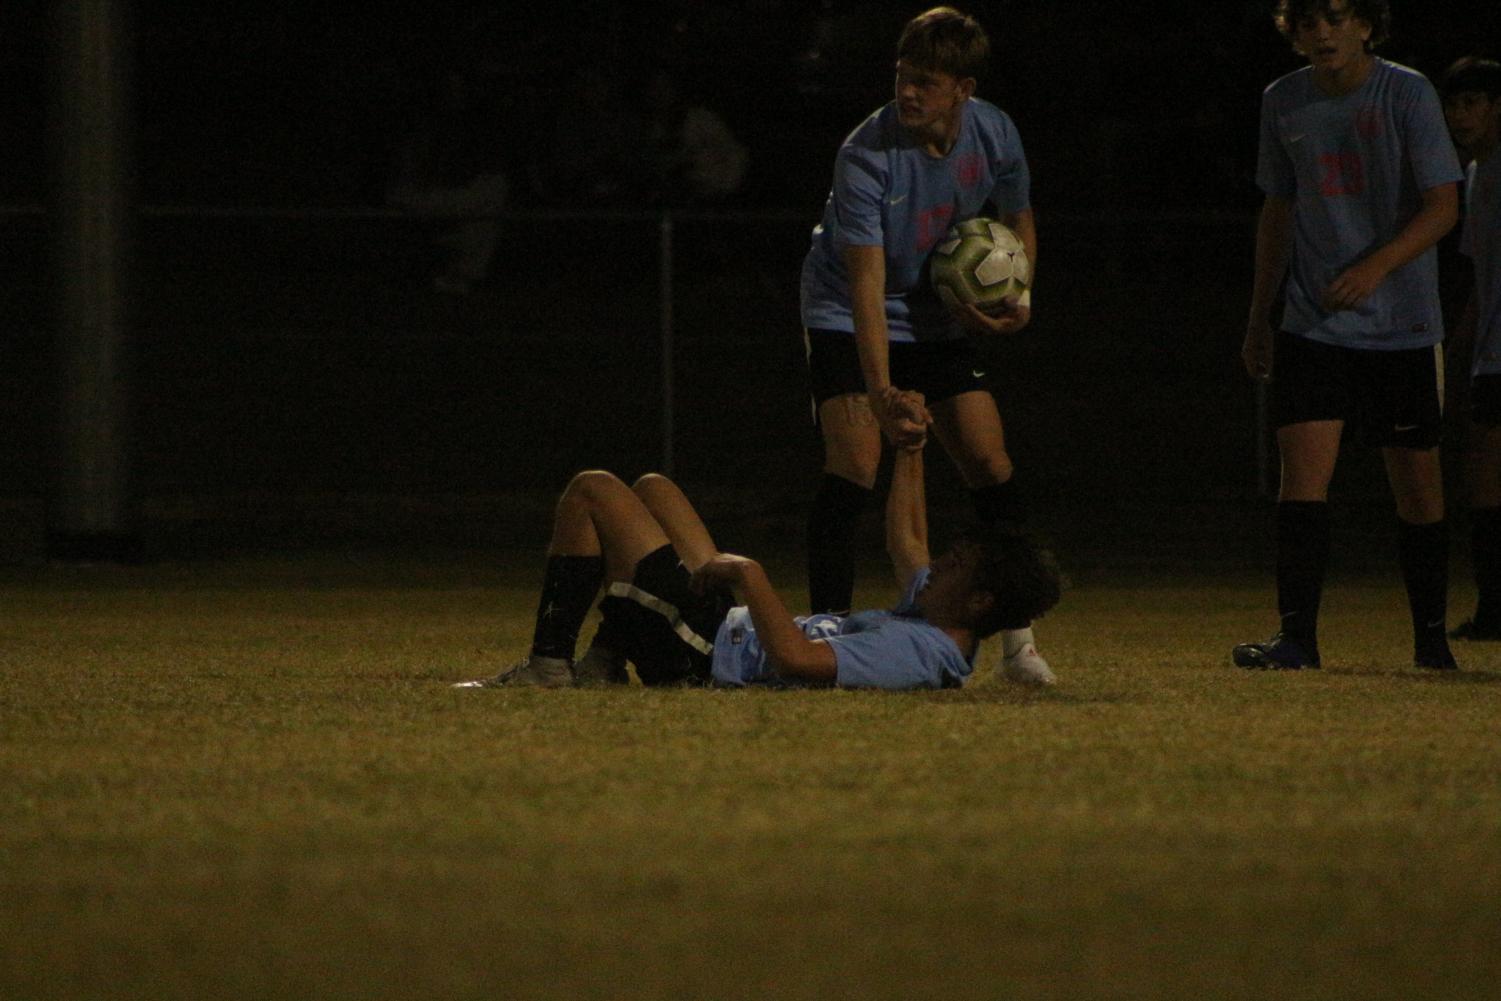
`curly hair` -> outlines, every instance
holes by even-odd
[[[1343,12],[1364,21],[1371,26],[1371,34],[1364,45],[1367,52],[1373,51],[1390,37],[1392,18],[1390,0],[1349,0]],[[1290,42],[1295,39],[1298,22],[1305,18],[1333,14],[1334,0],[1278,0],[1273,16],[1277,28]]]
[[[963,542],[978,547],[980,556],[972,586],[976,590],[989,593],[994,599],[989,609],[972,625],[977,638],[983,639],[1001,630],[1023,628],[1057,604],[1063,587],[1060,571],[1054,556],[1011,526],[1001,523],[974,527],[963,534]]]
[[[959,79],[981,77],[989,60],[990,42],[987,34],[977,21],[952,7],[940,5],[914,17],[904,28],[897,43],[897,60],[925,69],[947,73]]]

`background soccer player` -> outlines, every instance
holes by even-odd
[[[1473,617],[1454,630],[1450,636],[1473,640],[1501,640],[1501,158],[1495,154],[1501,139],[1501,62],[1470,57],[1455,62],[1443,79],[1444,109],[1454,140],[1472,160],[1467,169],[1465,218],[1460,249],[1473,260],[1474,288],[1454,333],[1454,349],[1467,351],[1471,365],[1470,422],[1467,438],[1466,474],[1472,531],[1472,556],[1479,600]]]
[[[977,351],[965,333],[1000,334],[1020,331],[1030,320],[1030,296],[998,316],[969,307],[952,316],[931,289],[925,265],[931,250],[953,224],[990,212],[1019,234],[1035,267],[1038,256],[1027,163],[1016,127],[1005,112],[972,96],[990,55],[990,39],[973,19],[949,7],[937,7],[910,20],[898,40],[894,100],[870,116],[843,142],[836,159],[831,193],[803,267],[800,310],[806,332],[812,389],[824,446],[824,474],[810,514],[808,537],[810,598],[814,612],[848,611],[853,593],[856,531],[873,492],[884,438],[899,448],[925,432],[927,420],[906,420],[883,404],[889,386],[918,391],[927,398],[933,432],[960,470],[982,522],[1019,522],[1022,512],[996,403],[984,386]],[[1031,630],[1016,630],[1003,637],[1003,672],[1014,679],[1048,683],[1054,679],[1047,662],[1038,655]]]
[[[1317,617],[1330,545],[1329,487],[1346,424],[1382,452],[1398,515],[1399,557],[1413,619],[1415,664],[1439,669],[1456,666],[1446,640],[1447,546],[1438,446],[1441,432],[1441,319],[1434,245],[1456,222],[1459,169],[1435,90],[1421,74],[1373,55],[1390,30],[1390,9],[1385,0],[1282,0],[1276,11],[1277,26],[1311,65],[1271,83],[1263,96],[1257,180],[1266,196],[1259,220],[1252,302],[1242,355],[1250,376],[1273,381],[1273,412],[1282,459],[1276,535],[1279,632],[1266,642],[1237,645],[1232,659],[1243,668],[1318,667]],[[1271,312],[1286,274],[1280,330],[1274,336]]]

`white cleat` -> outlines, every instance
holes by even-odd
[[[1036,685],[1055,685],[1057,680],[1048,663],[1038,652],[1034,643],[1027,642],[1012,655],[1003,657],[1001,670],[1002,676],[1013,682]]]

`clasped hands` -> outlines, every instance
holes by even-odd
[[[909,451],[921,450],[925,445],[928,429],[932,422],[923,394],[915,391],[899,389],[893,386],[887,386],[883,390],[869,394],[870,405],[884,436],[898,449]]]

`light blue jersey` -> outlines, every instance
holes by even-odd
[[[897,606],[890,611],[868,610],[845,617],[823,614],[794,619],[808,638],[827,642],[836,656],[836,685],[849,688],[935,689],[961,686],[973,669],[951,637],[922,618],[916,608],[916,596],[928,582],[928,567],[917,573]],[[731,610],[716,634],[712,659],[712,678],[715,685],[738,687],[754,684],[786,684],[770,668],[747,608],[741,605]]]
[[[963,109],[960,131],[953,148],[942,158],[925,153],[900,126],[895,102],[881,108],[851,133],[837,153],[832,186],[820,224],[814,228],[801,276],[801,315],[804,328],[854,332],[849,283],[842,252],[846,246],[884,246],[888,339],[902,342],[955,339],[964,334],[929,285],[926,265],[930,252],[953,224],[980,216],[989,201],[1001,215],[1023,211],[1030,206],[1030,177],[1021,140],[1010,117],[992,104],[972,97]]]
[[[1501,154],[1493,153],[1484,164],[1472,163],[1469,167],[1466,186],[1466,214],[1460,248],[1474,263],[1477,320],[1472,375],[1501,375]]]
[[[1327,312],[1318,303],[1337,275],[1394,238],[1420,209],[1422,191],[1460,180],[1462,175],[1436,92],[1427,79],[1415,71],[1377,57],[1365,82],[1351,94],[1331,98],[1317,89],[1310,66],[1271,83],[1263,95],[1257,182],[1264,193],[1293,201],[1294,240],[1282,329],[1324,343],[1361,349],[1394,350],[1426,347],[1443,338],[1437,278],[1437,252],[1433,247],[1393,273],[1355,309]]]

